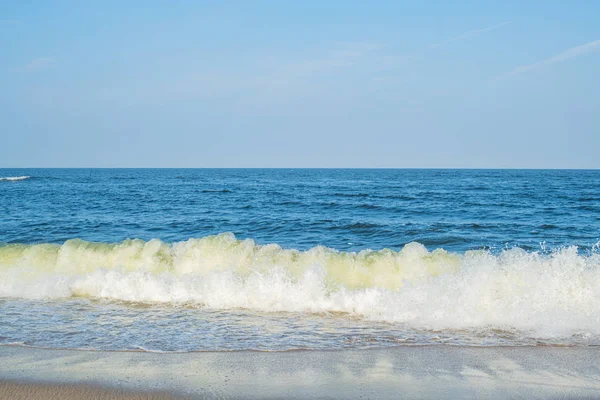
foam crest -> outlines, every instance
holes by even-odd
[[[283,249],[276,245],[257,245],[251,240],[236,240],[232,233],[169,244],[158,241],[128,240],[118,244],[91,243],[79,240],[70,240],[61,245],[5,245],[0,248],[0,297],[59,298],[79,296],[137,302],[182,304],[217,309],[243,308],[260,311],[291,311],[295,312],[346,313],[354,317],[405,324],[422,329],[459,329],[484,328],[525,330],[541,336],[600,333],[600,254],[580,255],[575,247],[561,249],[549,254],[512,249],[495,254],[485,251],[471,251],[460,255],[439,250],[431,252],[417,242],[409,244],[399,251],[386,250],[351,253],[318,247],[305,251]]]
[[[0,181],[18,181],[28,179],[31,177],[29,176],[17,176],[15,177],[0,177]]]

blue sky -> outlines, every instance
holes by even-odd
[[[44,1],[26,2],[0,0],[0,167],[349,167],[600,168],[600,2],[596,1],[373,1],[101,1]]]

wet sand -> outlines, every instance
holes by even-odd
[[[0,348],[0,399],[64,399],[87,398],[110,399],[165,399],[175,395],[190,398],[231,398],[266,399],[271,398],[396,399],[400,398],[421,399],[503,399],[507,398],[538,399],[600,399],[600,348],[564,348],[542,347],[512,348],[478,348],[435,346],[369,350],[271,352],[211,352],[168,354],[133,352],[96,352],[69,350],[51,350],[6,346]]]
[[[68,400],[83,399],[106,400],[166,400],[177,399],[174,396],[167,394],[136,392],[130,392],[108,388],[83,385],[45,384],[14,382],[4,381],[0,383],[0,399],[23,400]]]

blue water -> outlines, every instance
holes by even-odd
[[[575,245],[588,250],[600,240],[600,171],[538,170],[453,170],[207,169],[0,169],[0,177],[32,176],[23,181],[0,181],[0,243],[59,243],[74,238],[103,242],[118,242],[127,238],[158,239],[169,242],[227,232],[262,243],[279,243],[282,247],[304,249],[319,245],[347,251],[388,248],[397,249],[415,240],[431,249],[441,247],[453,251],[514,246],[530,250],[539,248],[544,241],[548,248]]]
[[[108,350],[186,351],[213,350],[274,350],[360,348],[406,345],[600,345],[600,170],[363,170],[341,169],[0,169],[0,345],[11,345]]]

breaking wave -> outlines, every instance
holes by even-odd
[[[15,177],[0,177],[0,181],[16,181],[25,180],[30,178],[30,176],[17,176]]]
[[[175,243],[157,241],[128,240],[117,244],[95,243],[74,239],[61,245],[51,244],[24,245],[14,244],[0,246],[0,297],[27,298],[63,298],[78,296],[134,302],[159,303],[225,309],[241,308],[260,311],[280,311],[326,313],[347,313],[353,317],[404,324],[423,329],[466,329],[487,327],[524,330],[541,335],[600,334],[600,254],[593,252],[583,255],[574,247],[563,248],[550,253],[530,252],[517,248],[504,250],[497,255],[484,250],[453,253],[440,249],[430,252],[420,243],[410,243],[401,250],[342,252],[323,247],[316,247],[306,251],[284,249],[277,245],[258,245],[252,240],[238,240],[230,233]]]

